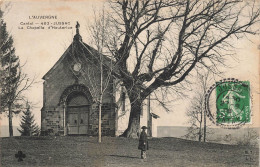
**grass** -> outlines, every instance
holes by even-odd
[[[150,148],[147,153],[148,160],[144,161],[140,159],[140,152],[137,148],[138,143],[137,139],[106,137],[102,138],[102,143],[97,143],[97,137],[75,136],[68,136],[64,137],[22,137],[0,138],[1,160],[2,167],[15,166],[72,166],[86,166],[91,167],[110,166],[114,167],[123,166],[145,166],[149,167],[184,166],[212,166],[216,167],[225,166],[258,166],[259,152],[257,148],[250,148],[246,146],[228,145],[209,143],[202,143],[174,138],[154,138],[149,140],[149,144]],[[16,154],[18,150],[22,150],[26,155],[25,161],[18,162],[14,155]],[[251,161],[246,159],[245,151],[249,151],[251,157]]]

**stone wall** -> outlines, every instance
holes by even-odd
[[[111,103],[104,103],[102,106],[102,110],[101,114],[102,122],[101,127],[102,125],[102,135],[109,136],[115,136],[115,106]],[[94,104],[93,103],[91,112],[89,116],[90,117],[89,122],[89,135],[93,135],[94,136],[98,135],[98,114],[99,112],[98,105]]]
[[[45,118],[43,119],[42,126],[45,126],[43,127],[42,128],[42,134],[49,135],[62,135],[64,134],[63,119],[63,113],[62,111],[52,110],[46,110],[48,111],[44,111],[45,115]]]

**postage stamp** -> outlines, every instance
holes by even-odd
[[[205,99],[205,109],[209,118],[210,118],[212,122],[225,128],[238,128],[246,123],[251,123],[251,112],[250,107],[251,109],[250,90],[250,85],[249,81],[239,81],[233,78],[227,78],[220,81],[210,87],[206,94]],[[210,99],[215,89],[215,105],[216,107],[215,111],[212,111],[212,107],[209,106],[213,104],[210,104]]]

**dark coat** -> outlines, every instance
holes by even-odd
[[[145,131],[142,131],[140,135],[138,149],[144,151],[148,150],[149,149],[147,135]]]

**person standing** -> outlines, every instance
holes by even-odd
[[[142,129],[142,131],[140,135],[138,149],[141,150],[141,157],[142,159],[146,159],[146,152],[149,148],[148,145],[148,141],[146,131],[147,127],[145,126],[143,126]]]

